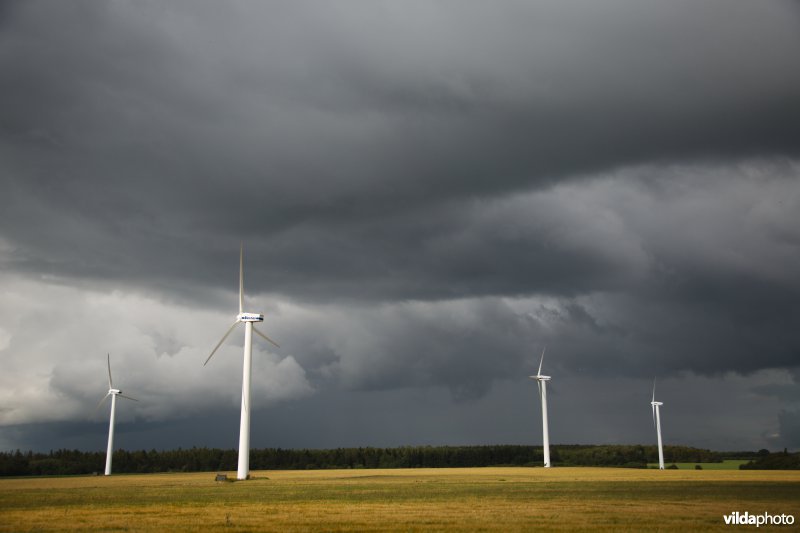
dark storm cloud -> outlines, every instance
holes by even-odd
[[[781,410],[779,414],[779,425],[780,431],[779,436],[771,439],[773,444],[781,445],[795,449],[800,446],[800,410]]]
[[[402,3],[6,2],[0,12],[0,261],[9,287],[23,277],[43,284],[29,290],[53,308],[47,316],[66,323],[50,333],[75,352],[87,320],[97,312],[93,297],[132,323],[131,328],[108,331],[102,342],[118,343],[117,351],[151,357],[147,369],[168,375],[208,350],[196,331],[217,323],[201,313],[235,308],[237,243],[245,241],[246,290],[268,315],[270,334],[282,341],[282,354],[269,361],[288,385],[276,398],[319,394],[396,394],[407,401],[419,390],[446,390],[458,405],[488,397],[496,384],[534,371],[541,346],[551,346],[553,374],[651,381],[653,374],[678,378],[686,373],[730,383],[730,374],[796,366],[800,356],[800,65],[797,3],[705,0],[700,2]],[[22,361],[48,346],[10,310],[1,307],[0,348]],[[47,383],[55,395],[88,399],[67,365],[41,360],[36,383]],[[786,411],[775,423],[791,434],[794,399],[779,398]],[[166,408],[139,412],[149,420],[175,416]],[[25,291],[6,291],[18,306],[30,296]],[[31,304],[23,316],[41,316]]]
[[[123,278],[139,284],[160,277],[185,277],[191,261],[216,262],[217,254],[241,237],[265,251],[276,239],[305,244],[304,252],[269,255],[282,287],[306,283],[311,273],[321,296],[358,293],[365,269],[376,273],[369,295],[399,297],[427,265],[399,270],[399,289],[384,283],[403,250],[426,257],[415,245],[459,202],[545,186],[575,175],[643,161],[796,153],[800,107],[796,25],[780,4],[723,3],[728,15],[721,21],[713,8],[723,4],[605,4],[478,6],[355,4],[324,6],[303,4],[215,5],[130,3],[58,5],[23,2],[9,9],[3,34],[3,150],[6,161],[4,223],[25,267],[72,276]],[[219,269],[206,275],[194,268],[199,284],[221,279]],[[132,258],[114,254],[121,240]],[[171,258],[170,249],[180,240],[183,252]],[[418,232],[405,228],[410,218],[417,221]],[[558,265],[581,263],[568,257]]]
[[[530,317],[517,312],[504,302],[495,300],[479,300],[472,302],[409,302],[392,306],[339,308],[311,319],[304,317],[307,333],[294,334],[287,349],[300,354],[298,361],[306,367],[317,368],[316,378],[322,381],[334,380],[344,389],[368,391],[444,385],[459,400],[473,399],[483,395],[489,388],[493,380],[525,373],[528,369],[525,363],[531,354],[537,324]],[[322,346],[317,343],[320,337],[328,342]]]

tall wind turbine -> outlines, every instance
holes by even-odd
[[[263,314],[252,313],[243,311],[244,300],[243,267],[243,244],[240,248],[239,291],[239,312],[234,322],[230,327],[205,361],[204,366],[208,363],[214,354],[239,323],[245,323],[244,355],[243,368],[239,448],[237,475],[237,479],[244,480],[249,477],[250,413],[249,409],[250,401],[252,360],[252,333],[254,332],[278,348],[278,344],[254,327],[254,322],[263,322],[264,318]]]
[[[653,412],[653,419],[657,432],[658,449],[659,459],[659,469],[664,470],[665,467],[664,460],[660,420],[660,408],[663,404],[663,402],[659,402],[655,400],[655,380],[654,378],[653,394],[651,404]]]
[[[547,411],[547,405],[546,384],[551,378],[550,376],[542,375],[542,366],[546,347],[543,350],[537,375],[529,376],[529,378],[537,381],[537,383],[541,400],[543,429],[543,445],[544,467],[548,468],[551,466],[550,461],[549,438]]]
[[[109,396],[111,397],[111,404],[107,453],[104,475],[111,475],[112,465],[113,446],[114,434],[115,418],[116,400],[117,396],[131,400],[138,401],[134,398],[122,394],[122,391],[113,387],[113,383],[110,366],[110,354],[107,355],[108,373],[108,379],[109,389],[107,394],[100,401],[96,409],[98,409]]]

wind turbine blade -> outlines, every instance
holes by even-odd
[[[110,393],[107,393],[98,403],[94,411],[95,414],[97,411],[108,397],[110,396]]]
[[[541,398],[542,394],[542,389],[541,382],[540,380],[536,380],[537,384],[537,386],[540,398]]]
[[[655,400],[655,396],[656,378],[654,378],[652,397],[651,406],[652,406],[652,410],[653,422],[655,428],[656,426],[656,411]]]
[[[110,367],[110,354],[107,354],[108,377],[109,387],[109,389],[113,388],[113,384],[112,379]]]
[[[277,347],[280,348],[280,345],[270,338],[257,329],[254,325],[253,327],[253,331],[263,338]]]
[[[538,373],[537,375],[541,375],[542,367],[543,363],[543,359],[545,354],[546,346],[543,350],[541,357],[540,362]]]
[[[128,399],[134,401],[138,401],[136,402],[140,401],[132,397],[120,394],[119,395],[120,397]]]
[[[204,363],[204,367],[205,366],[221,345],[227,338],[239,322],[238,318],[233,324],[227,331],[215,347]]]
[[[240,245],[240,270],[239,275],[240,273],[239,296],[239,314],[243,313],[243,242]]]

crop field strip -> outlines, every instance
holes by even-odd
[[[345,531],[442,530],[522,531],[537,528],[556,530],[725,530],[722,516],[733,511],[792,513],[800,518],[800,471],[665,471],[598,468],[506,468],[284,471],[254,472],[255,479],[245,482],[215,482],[213,473],[129,475],[106,477],[25,478],[0,480],[0,531],[47,531],[101,529],[111,531],[203,530],[240,531]]]
[[[704,470],[739,470],[739,466],[748,462],[747,460],[724,460],[721,462],[712,463],[696,462],[684,462],[668,463],[667,466],[675,465],[680,469],[695,469],[699,465]],[[648,463],[647,468],[658,468],[658,463]]]

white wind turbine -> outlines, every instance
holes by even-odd
[[[543,434],[543,445],[544,467],[548,468],[551,466],[550,461],[549,438],[547,411],[547,405],[546,384],[551,378],[550,376],[542,375],[541,371],[546,347],[543,350],[537,375],[529,376],[529,378],[537,381],[537,383],[541,400],[542,412]]]
[[[653,419],[657,432],[658,449],[659,459],[659,469],[664,470],[665,467],[664,460],[660,420],[660,408],[663,404],[663,402],[659,402],[655,400],[655,380],[654,378],[653,392],[651,404],[653,412]]]
[[[243,312],[244,299],[243,290],[243,244],[240,248],[239,291],[239,312],[234,322],[205,361],[204,366],[208,363],[214,354],[238,324],[243,322],[245,326],[244,353],[242,388],[242,394],[237,479],[245,481],[249,476],[250,413],[249,411],[251,382],[252,356],[252,333],[254,332],[277,347],[280,347],[277,343],[262,333],[254,327],[254,322],[261,322],[265,319],[263,314]]]
[[[107,355],[108,373],[108,379],[109,389],[107,394],[99,402],[96,409],[98,409],[109,396],[111,397],[111,404],[107,452],[105,470],[104,474],[107,476],[111,474],[113,449],[115,419],[116,399],[117,396],[131,400],[138,401],[134,398],[122,394],[122,391],[113,387],[113,383],[110,366],[110,354]]]

